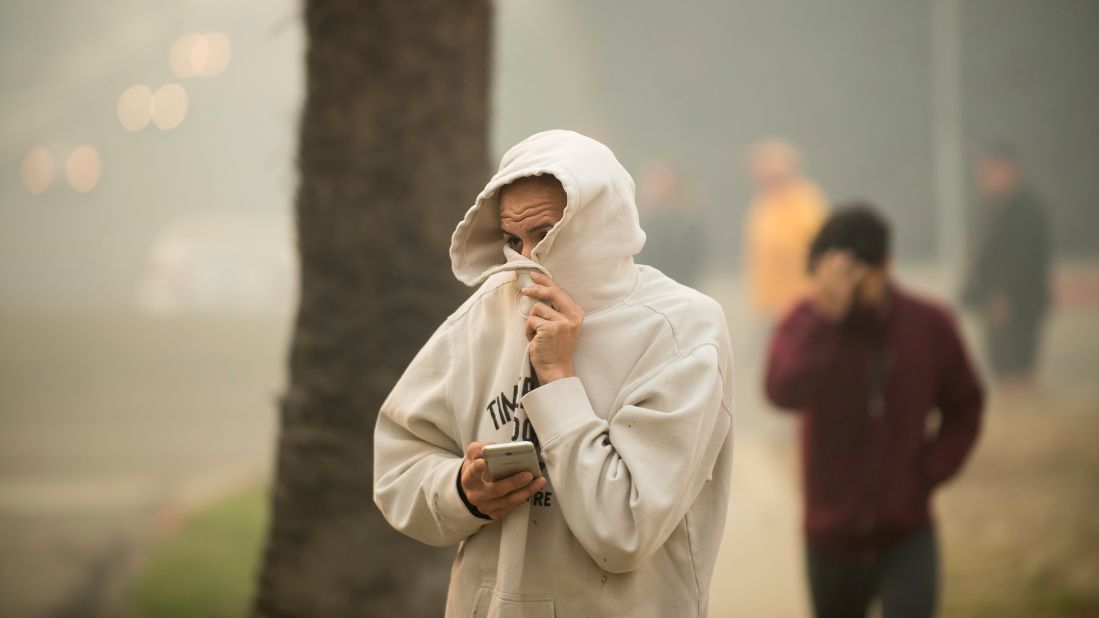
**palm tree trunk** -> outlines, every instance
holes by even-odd
[[[379,406],[405,366],[434,329],[460,301],[463,293],[449,272],[449,233],[486,179],[490,12],[488,0],[305,0],[304,17],[308,38],[306,100],[300,130],[299,183],[296,204],[302,294],[289,356],[289,386],[282,400],[271,521],[253,611],[262,616],[441,616],[452,550],[429,549],[396,533],[383,520],[372,501],[372,433]]]

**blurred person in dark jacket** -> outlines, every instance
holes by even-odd
[[[880,599],[885,618],[933,616],[938,598],[938,547],[930,504],[933,491],[958,472],[977,439],[983,407],[983,392],[949,310],[900,289],[892,280],[888,225],[873,208],[862,203],[840,206],[826,221],[809,248],[810,294],[794,306],[776,328],[771,344],[765,381],[766,394],[779,407],[799,411],[808,580],[816,617],[864,616],[874,598]]]
[[[963,295],[963,303],[979,311],[983,319],[987,350],[993,372],[1001,386],[1013,391],[1030,385],[1039,346],[1041,329],[1048,309],[1051,253],[1047,218],[1043,206],[1025,182],[1019,162],[1010,149],[1001,146],[990,149],[977,163],[977,179],[983,202],[977,248]]]
[[[680,176],[672,166],[662,161],[651,161],[643,166],[639,175],[638,192],[638,202],[647,239],[638,261],[656,268],[675,280],[692,287],[696,287],[705,256],[705,237],[699,220],[685,202],[682,182]]]

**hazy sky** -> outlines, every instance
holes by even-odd
[[[289,0],[196,0],[185,2],[9,0],[0,7],[0,77],[5,85],[0,100],[0,152],[2,209],[0,231],[0,304],[114,304],[132,299],[156,233],[176,220],[205,212],[288,213],[294,184],[293,163],[302,76],[302,40],[296,2]],[[166,132],[151,125],[134,133],[122,128],[116,109],[121,93],[141,83],[154,90],[167,83],[180,83],[188,94],[189,106],[181,125]],[[177,38],[189,32],[222,32],[231,42],[231,56],[225,70],[215,77],[179,79],[169,65],[169,49]],[[63,168],[70,153],[84,143],[96,148],[102,160],[102,176],[91,192],[78,193],[67,185]],[[40,196],[28,193],[19,177],[22,158],[34,147],[44,147],[53,156],[57,173],[50,188]]]
[[[89,1],[6,0],[0,10],[0,306],[94,307],[132,304],[158,235],[211,213],[237,213],[244,227],[250,217],[288,216],[295,186],[294,159],[302,83],[302,35],[296,0]],[[682,169],[691,199],[707,222],[715,264],[736,265],[741,221],[751,193],[744,168],[744,150],[752,140],[777,134],[802,145],[809,170],[832,199],[860,197],[876,201],[896,221],[901,257],[927,258],[935,253],[931,2],[883,2],[872,0],[668,3],[652,1],[510,0],[497,2],[492,137],[496,154],[535,130],[575,128],[607,142],[632,172],[649,159],[665,159]],[[1099,208],[1095,208],[1099,94],[1099,3],[1088,0],[972,0],[961,3],[963,139],[966,149],[985,139],[1014,141],[1050,206],[1060,246],[1078,252],[1098,249]],[[118,96],[137,84],[154,89],[176,82],[188,93],[188,111],[178,128],[128,131],[119,123]],[[224,32],[231,44],[231,57],[223,73],[209,78],[179,78],[172,73],[168,50],[182,34]],[[102,175],[92,191],[78,194],[66,181],[64,169],[69,154],[82,145],[94,146],[102,161]],[[41,196],[29,193],[19,175],[25,155],[41,147],[53,158],[54,181]]]

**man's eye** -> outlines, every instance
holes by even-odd
[[[539,240],[544,240],[548,235],[549,230],[547,230],[542,232],[539,236]]]
[[[521,240],[517,237],[514,236],[506,238],[506,242],[510,247],[515,248],[521,245]]]

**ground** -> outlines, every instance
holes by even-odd
[[[51,314],[0,313],[0,546],[0,616],[67,616],[114,615],[128,607],[138,615],[169,615],[156,604],[176,592],[235,597],[206,607],[241,608],[262,520],[258,510],[273,441],[275,399],[281,386],[289,317],[150,318],[137,315]],[[1099,485],[1099,450],[1092,444],[1099,428],[1099,303],[1086,294],[1059,308],[1050,324],[1042,377],[1043,393],[1020,402],[994,397],[984,432],[970,465],[936,498],[945,556],[944,616],[1099,616]],[[704,287],[727,307],[737,355],[736,451],[730,512],[713,584],[712,616],[794,617],[807,615],[798,524],[800,515],[792,419],[765,406],[759,392],[758,336],[752,334],[734,279],[713,276]],[[225,550],[237,558],[233,585],[203,589],[203,577],[185,580],[174,574],[222,564]],[[933,295],[945,288],[941,271],[911,268],[900,275]],[[1089,276],[1099,267],[1076,269]]]
[[[156,318],[128,315],[0,313],[0,547],[0,617],[113,615],[132,574],[140,570],[150,544],[187,512],[265,474],[273,445],[274,403],[280,386],[288,320],[284,317]]]

